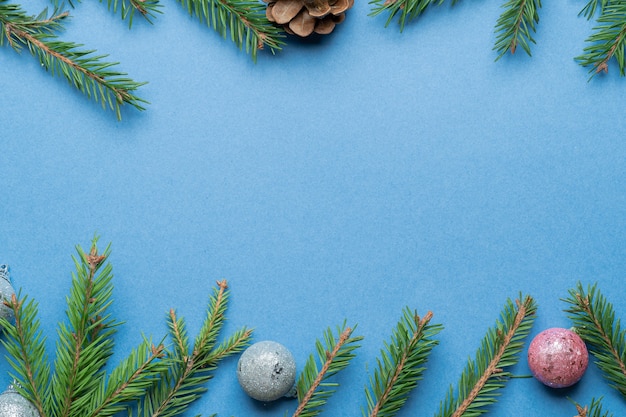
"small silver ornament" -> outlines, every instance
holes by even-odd
[[[36,407],[29,401],[15,390],[14,386],[10,386],[7,390],[0,395],[0,417],[41,417]]]
[[[252,345],[245,350],[239,360],[237,370],[238,381],[245,392],[251,397],[260,401],[273,401],[285,396],[293,396],[295,390],[296,366],[294,358],[290,351],[284,346],[276,342],[270,341],[262,341]]]
[[[13,310],[4,304],[5,301],[9,302],[15,293],[14,289],[10,282],[8,265],[4,264],[0,264],[0,317],[4,318],[10,321],[12,321],[14,318]]]

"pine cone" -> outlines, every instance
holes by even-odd
[[[307,37],[313,33],[324,34],[328,34],[332,32],[336,24],[341,23],[345,18],[345,11],[354,5],[354,0],[264,0],[268,5],[266,11],[266,15],[269,21],[282,26],[288,33],[297,35],[303,37]]]

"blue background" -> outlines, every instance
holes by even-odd
[[[433,415],[509,297],[532,294],[540,305],[533,335],[550,326],[570,327],[561,299],[578,282],[597,283],[622,317],[626,317],[623,282],[626,259],[626,196],[625,83],[612,63],[607,74],[588,82],[588,72],[572,60],[581,52],[594,24],[576,16],[585,2],[569,0],[544,3],[532,58],[520,51],[495,63],[493,27],[501,11],[499,1],[469,1],[433,8],[400,33],[395,24],[385,29],[385,17],[368,17],[371,6],[359,0],[333,35],[316,42],[289,40],[279,54],[261,53],[256,65],[233,45],[192,18],[174,1],[165,1],[162,15],[151,25],[136,19],[132,29],[98,2],[78,3],[62,37],[106,53],[137,81],[150,81],[138,93],[152,103],[144,113],[125,107],[122,122],[41,69],[34,58],[6,47],[0,50],[0,262],[10,264],[14,284],[39,301],[42,323],[53,353],[56,322],[63,319],[75,243],[87,248],[97,231],[102,246],[112,241],[115,282],[115,315],[128,323],[118,333],[116,362],[141,340],[141,332],[158,338],[165,333],[165,313],[172,307],[187,318],[192,335],[198,330],[215,280],[228,278],[232,294],[225,335],[244,325],[255,328],[254,340],[276,340],[291,349],[300,368],[325,328],[347,321],[365,338],[353,364],[335,379],[342,384],[323,416],[357,416],[365,402],[363,391],[381,347],[406,306],[435,315],[433,321],[445,326],[422,381],[400,416]],[[572,389],[554,392],[532,379],[512,379],[491,412],[493,416],[530,415],[571,417],[576,412],[566,396],[586,404],[593,396],[605,395],[605,406],[623,416],[626,404],[591,365],[584,379]],[[247,398],[236,383],[236,358],[223,362],[203,399],[189,413],[276,417],[296,408],[293,400],[264,405]],[[29,12],[37,15],[46,1],[24,2]],[[528,374],[524,353],[514,373]]]

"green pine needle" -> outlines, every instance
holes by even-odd
[[[596,398],[592,398],[590,405],[584,407],[577,403],[574,403],[578,413],[575,417],[611,417],[614,415],[608,411],[603,411],[602,402],[601,404],[602,397],[597,399]]]
[[[1,341],[5,348],[17,390],[35,405],[41,417],[110,417],[123,413],[129,416],[172,417],[180,415],[207,390],[205,386],[221,359],[239,352],[249,343],[251,331],[244,328],[237,331],[223,342],[216,346],[219,333],[223,326],[228,294],[226,281],[220,281],[211,298],[206,319],[191,350],[184,320],[171,311],[168,324],[173,347],[168,350],[162,341],[155,345],[147,337],[123,360],[107,374],[105,365],[113,352],[113,336],[119,323],[107,311],[112,301],[112,267],[106,261],[109,251],[109,246],[101,255],[97,250],[95,237],[89,254],[77,247],[78,257],[74,259],[76,269],[67,301],[67,322],[59,323],[56,359],[52,369],[45,350],[46,340],[40,328],[37,303],[19,294],[4,302],[15,314],[15,323],[0,318],[0,324],[6,335]]]
[[[154,18],[156,18],[156,15],[162,13],[160,9],[162,7],[158,0],[99,0],[101,4],[106,1],[108,10],[109,10],[116,14],[119,11],[123,20],[128,20],[129,27],[132,27],[133,19],[136,12],[151,23]],[[53,0],[54,5],[57,9],[65,3],[59,0]],[[73,0],[69,0],[70,7],[75,7]],[[76,0],[77,2],[81,2],[81,0]]]
[[[505,9],[498,19],[495,27],[495,31],[497,35],[493,49],[499,53],[496,62],[508,52],[514,55],[519,45],[530,56],[531,54],[530,43],[536,43],[532,35],[536,30],[535,26],[539,21],[539,16],[538,11],[541,7],[541,0],[508,0],[502,7]]]
[[[58,331],[57,356],[55,361],[47,407],[54,416],[79,416],[85,407],[83,403],[96,393],[106,375],[102,369],[113,352],[113,336],[121,323],[111,318],[107,311],[112,302],[112,266],[103,262],[109,254],[109,246],[102,254],[98,254],[95,238],[91,250],[87,255],[80,247],[76,247],[80,257],[74,259],[76,271],[73,277],[70,295],[66,298],[68,306],[66,313],[69,323],[60,323]]]
[[[388,18],[385,25],[387,27],[394,19],[398,15],[400,31],[404,30],[405,24],[419,17],[430,5],[441,5],[444,0],[370,0],[369,4],[373,5],[373,6],[370,16],[376,16],[384,12],[389,14]],[[459,1],[455,0],[453,4]]]
[[[346,328],[344,321],[343,326],[337,328],[337,338],[329,327],[324,334],[324,342],[317,340],[316,347],[320,369],[313,354],[308,358],[296,384],[299,404],[292,417],[311,417],[316,416],[322,412],[322,408],[335,391],[338,384],[333,382],[327,382],[328,379],[348,366],[351,359],[355,356],[354,351],[359,347],[358,343],[363,337],[352,337],[354,328]]]
[[[406,307],[403,316],[393,331],[390,342],[385,344],[385,349],[381,351],[381,356],[378,360],[378,365],[373,378],[370,378],[370,389],[366,388],[367,414],[364,409],[362,414],[372,417],[390,417],[395,416],[405,403],[410,393],[417,385],[425,370],[425,365],[432,350],[439,342],[433,339],[444,327],[437,324],[429,324],[433,314],[429,311],[422,319],[415,312]]]
[[[169,333],[173,343],[173,348],[166,351],[166,356],[171,359],[170,365],[151,386],[135,411],[137,416],[152,417],[174,417],[182,413],[208,389],[204,386],[213,377],[212,373],[221,359],[239,352],[249,344],[252,331],[247,329],[241,329],[217,347],[214,345],[222,327],[229,295],[226,281],[219,281],[210,300],[207,315],[195,340],[193,347],[190,346],[184,319],[177,316],[174,310],[170,311],[168,318]]]
[[[0,47],[7,43],[18,52],[25,48],[38,59],[42,66],[53,75],[59,75],[66,79],[70,84],[89,98],[101,104],[103,108],[109,108],[115,112],[119,121],[121,117],[121,107],[127,103],[139,110],[144,110],[143,104],[148,103],[133,93],[144,84],[127,78],[126,74],[112,69],[117,63],[105,62],[106,55],[96,55],[94,50],[84,50],[80,44],[58,40],[56,33],[62,29],[62,22],[70,15],[57,9],[48,17],[45,9],[38,17],[29,16],[19,5],[7,4],[7,0],[0,0]]]
[[[280,49],[284,43],[281,39],[283,35],[281,30],[268,21],[265,12],[265,6],[257,0],[177,0],[192,16],[196,16],[199,20],[215,30],[225,38],[229,37],[237,46],[248,54],[256,61],[258,51],[266,46],[273,52]]]
[[[48,394],[47,389],[51,371],[47,355],[45,349],[46,339],[43,335],[38,317],[38,304],[33,300],[29,300],[27,296],[22,296],[19,291],[17,296],[13,296],[11,300],[5,303],[13,312],[15,319],[14,323],[8,321],[4,318],[0,318],[0,324],[4,332],[4,337],[0,341],[7,352],[7,360],[13,370],[10,374],[11,378],[17,382],[16,387],[20,393],[33,403],[42,417],[46,416],[44,405]]]
[[[583,54],[575,58],[579,64],[586,67],[590,67],[591,79],[597,74],[603,72],[608,72],[608,63],[614,57],[618,65],[621,76],[626,76],[626,1],[620,1],[613,1],[603,7],[601,15],[597,20],[598,25],[593,29],[594,33],[586,40],[587,46],[583,49]]]
[[[602,13],[606,7],[612,0],[590,0],[581,11],[578,16],[583,15],[589,20],[595,15],[598,9],[600,10],[600,13]]]
[[[511,375],[506,369],[516,364],[519,359],[519,354],[523,348],[524,340],[530,332],[533,323],[536,310],[536,302],[529,296],[524,297],[520,296],[515,302],[508,299],[499,319],[494,327],[490,328],[481,343],[474,360],[470,360],[462,373],[456,392],[450,387],[447,397],[441,404],[437,417],[476,417],[487,412],[487,407],[496,402],[499,390],[503,388]]]
[[[585,290],[580,281],[575,288],[569,290],[569,297],[563,300],[571,306],[566,311],[573,322],[575,330],[587,344],[604,376],[614,388],[626,398],[626,330],[622,329],[620,320],[616,318],[612,304],[607,300],[597,288],[597,284],[591,285]]]

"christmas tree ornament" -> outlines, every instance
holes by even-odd
[[[5,264],[0,264],[0,317],[4,318],[10,321],[14,319],[13,310],[3,303],[5,302],[9,302],[14,294],[15,294],[15,290],[11,284],[9,276],[9,267]]]
[[[37,409],[33,404],[20,394],[19,394],[12,384],[7,390],[0,395],[0,417],[41,417]]]
[[[565,388],[573,385],[581,379],[588,366],[588,351],[584,342],[575,332],[562,328],[551,328],[541,332],[531,342],[528,352],[528,361],[530,369],[536,379],[548,386],[554,388]]]
[[[337,24],[342,22],[345,18],[345,12],[354,5],[354,0],[264,0],[268,5],[266,11],[266,16],[269,21],[281,26],[289,33],[297,35],[301,37],[306,37],[314,33],[325,35],[331,33]]]
[[[261,341],[252,345],[245,350],[239,360],[237,370],[238,381],[245,392],[251,397],[257,400],[266,402],[273,401],[285,396],[293,396],[295,391],[294,387],[296,375],[296,366],[294,358],[290,351],[280,343],[269,341]]]

